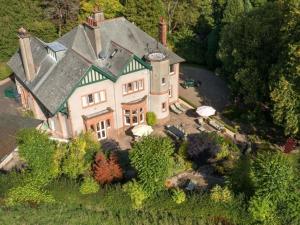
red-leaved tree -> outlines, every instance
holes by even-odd
[[[96,155],[95,161],[93,165],[93,171],[95,180],[101,184],[108,184],[114,181],[122,179],[123,175],[123,171],[118,162],[118,158],[116,154],[112,153],[107,157],[101,152]]]
[[[288,138],[284,146],[284,151],[285,153],[289,153],[295,149],[296,148],[296,144],[297,144],[295,139],[291,138]]]

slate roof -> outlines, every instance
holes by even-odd
[[[183,62],[182,58],[166,48],[136,26],[122,17],[103,21],[100,26],[100,33],[102,50],[100,54],[100,59],[96,56],[91,41],[88,37],[83,25],[78,26],[54,42],[48,44],[35,37],[30,37],[30,42],[33,56],[33,60],[36,67],[37,74],[35,79],[30,82],[26,81],[25,73],[23,68],[21,56],[19,50],[13,55],[8,64],[14,72],[18,80],[26,86],[30,90],[42,107],[40,107],[53,115],[59,110],[59,108],[69,96],[91,65],[94,65],[111,75],[116,79],[120,76],[124,67],[134,55],[142,59],[151,52],[158,51],[165,53],[168,57],[171,64]],[[60,51],[66,49],[64,55],[56,62],[51,56],[47,54],[47,47]]]
[[[12,152],[13,152],[16,147],[17,147],[16,140],[16,135],[19,130],[23,128],[35,128],[43,122],[41,121],[36,119],[30,118],[26,118],[18,116],[7,114],[0,114],[0,163],[2,159],[3,159]]]

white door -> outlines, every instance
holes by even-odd
[[[102,121],[97,124],[97,129],[96,129],[98,140],[106,139],[107,138],[106,127],[105,121]]]

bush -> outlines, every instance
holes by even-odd
[[[69,177],[75,180],[78,176],[83,175],[89,171],[91,167],[92,161],[96,152],[99,151],[100,147],[99,143],[95,139],[92,135],[91,133],[87,132],[88,133],[83,133],[81,134],[70,142],[67,147],[67,151],[65,159],[63,160],[62,167],[63,173]]]
[[[178,189],[174,189],[172,192],[172,198],[173,200],[176,204],[180,204],[186,201],[186,195],[184,191]]]
[[[181,158],[186,159],[188,158],[188,152],[187,154],[188,148],[188,141],[183,141],[180,145],[180,146],[178,150],[178,154]]]
[[[107,157],[102,153],[98,153],[95,159],[95,163],[93,164],[93,168],[94,176],[95,180],[102,184],[108,184],[114,181],[122,179],[123,175],[123,172],[118,162],[118,159],[116,154],[114,154],[114,153]]]
[[[42,190],[38,187],[29,183],[24,186],[21,186],[10,189],[7,195],[7,197],[5,201],[8,206],[13,206],[26,203],[33,204],[47,203],[51,203],[55,202],[53,196]]]
[[[97,193],[99,190],[99,186],[97,182],[91,177],[86,177],[80,187],[80,193],[83,194],[88,194]]]
[[[140,141],[135,143],[130,153],[129,154],[132,166],[137,169],[139,181],[145,191],[150,195],[155,194],[164,189],[164,184],[167,177],[171,175],[174,167],[174,161],[172,155],[174,152],[174,145],[171,139],[166,137],[152,136],[146,136]]]
[[[177,154],[175,154],[174,157],[174,164],[173,173],[174,175],[187,170],[192,168],[192,163],[185,160],[180,156]]]
[[[157,121],[156,114],[153,112],[147,112],[146,115],[146,120],[148,125],[153,126],[157,123]]]
[[[123,186],[124,191],[130,196],[132,203],[133,208],[138,209],[142,208],[142,206],[144,202],[148,197],[147,193],[143,190],[142,186],[139,184],[134,180],[133,182],[130,182]]]
[[[227,203],[232,201],[233,197],[233,196],[230,190],[226,187],[222,188],[221,186],[217,185],[211,190],[211,194],[210,196],[212,200],[216,202],[220,202]]]

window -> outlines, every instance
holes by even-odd
[[[137,81],[131,82],[123,85],[123,94],[128,94],[140,91],[144,89],[144,82],[143,80],[139,80]]]
[[[94,98],[92,94],[89,94],[88,97],[88,102],[89,104],[93,104],[94,102]]]
[[[107,119],[106,122],[106,127],[109,128],[111,127],[111,124],[109,119]]]
[[[163,103],[162,104],[162,110],[164,113],[167,109],[167,103],[165,102]]]
[[[124,110],[124,119],[125,125],[130,125],[131,123],[130,114],[130,110]]]
[[[171,99],[172,95],[172,85],[169,89],[169,96]]]
[[[174,64],[169,66],[170,69],[168,70],[170,70],[170,74],[174,74],[175,72],[175,68]]]
[[[162,78],[162,85],[165,85],[166,83],[166,82],[165,78]]]
[[[85,107],[89,106],[103,102],[107,101],[106,100],[106,93],[105,91],[102,91],[98,92],[84,96],[82,96],[82,106]]]
[[[132,113],[132,125],[137,125],[138,123],[138,114],[137,110],[133,110]]]
[[[140,108],[140,114],[139,112],[140,118],[140,123],[143,123],[144,121],[144,113],[143,108]]]
[[[123,110],[124,116],[124,124],[128,126],[134,126],[143,123],[145,121],[144,108],[138,108],[129,110]]]

